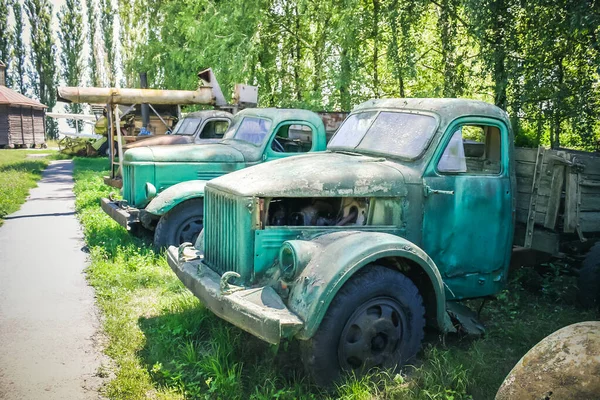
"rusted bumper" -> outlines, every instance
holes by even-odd
[[[179,278],[190,291],[209,309],[219,317],[271,344],[278,344],[282,338],[289,338],[295,335],[303,326],[302,320],[287,308],[281,299],[271,287],[264,287],[247,289],[233,286],[230,290],[222,291],[221,284],[221,277],[202,262],[200,258],[187,261],[185,255],[181,258],[178,247],[171,246],[168,250],[167,255],[168,263]]]
[[[106,213],[118,223],[122,226],[128,230],[130,230],[133,225],[140,222],[139,215],[139,210],[134,208],[129,207],[125,208],[121,206],[119,202],[109,200],[111,199],[103,198],[101,200],[101,206],[104,212]]]

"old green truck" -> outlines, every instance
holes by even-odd
[[[273,345],[284,339],[299,339],[305,366],[317,383],[329,383],[347,369],[359,373],[373,367],[393,367],[406,362],[419,351],[426,323],[444,333],[461,329],[476,330],[480,327],[457,301],[497,294],[506,284],[513,242],[552,252],[558,242],[600,232],[600,223],[586,223],[600,216],[599,160],[589,155],[541,149],[515,151],[509,118],[503,110],[484,102],[458,99],[391,99],[369,101],[356,107],[329,143],[327,152],[300,156],[256,166],[209,181],[204,188],[204,228],[196,242],[168,248],[168,265],[211,312]]]
[[[204,110],[189,113],[179,120],[171,133],[144,138],[128,144],[123,148],[130,149],[138,147],[162,145],[198,144],[215,143],[221,140],[223,136],[230,124],[233,117],[231,113],[219,110]]]
[[[143,228],[154,231],[154,242],[158,247],[193,241],[202,228],[204,188],[207,180],[253,165],[307,152],[325,151],[326,145],[326,129],[321,116],[310,111],[296,109],[250,108],[236,114],[222,140],[217,143],[170,146],[146,146],[133,148],[124,152],[122,200],[103,198],[100,203],[104,211],[128,230]]]

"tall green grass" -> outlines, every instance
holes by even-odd
[[[55,159],[56,151],[35,151],[6,149],[0,151],[0,226],[3,222],[2,218],[11,213],[17,211],[24,202],[28,194],[30,189],[36,186],[37,182],[41,177],[43,171],[51,160]],[[42,158],[28,158],[27,155],[32,153],[37,154],[50,154],[50,156]]]
[[[101,183],[108,163],[105,159],[75,159],[76,207],[83,226],[91,257],[91,264],[87,272],[90,283],[95,287],[98,303],[103,313],[103,326],[108,338],[106,352],[114,362],[102,368],[102,372],[113,377],[103,390],[110,399],[298,399],[400,399],[429,400],[492,399],[506,375],[523,354],[540,339],[557,329],[568,324],[599,317],[548,295],[557,291],[551,288],[555,281],[552,275],[545,277],[547,291],[532,294],[522,288],[519,280],[514,280],[507,289],[485,307],[481,316],[489,331],[484,338],[471,338],[452,335],[442,338],[436,332],[430,332],[415,366],[407,366],[398,373],[375,371],[369,376],[361,378],[350,377],[328,392],[321,391],[306,380],[299,358],[296,343],[283,343],[278,347],[271,346],[217,318],[202,307],[198,300],[186,290],[167,265],[164,254],[156,253],[147,241],[129,235],[99,208],[99,199],[114,190]]]

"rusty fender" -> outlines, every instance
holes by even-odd
[[[313,246],[305,246],[312,253],[312,257],[290,285],[291,289],[287,303],[288,308],[304,322],[304,326],[295,336],[302,340],[309,339],[317,330],[331,302],[344,283],[363,267],[380,259],[388,257],[403,258],[411,261],[423,270],[430,281],[435,295],[435,313],[432,317],[441,332],[453,331],[451,322],[446,312],[446,298],[442,279],[436,265],[422,249],[406,239],[386,233],[352,231],[350,232],[337,232],[324,235],[312,240],[318,249]],[[298,254],[297,258],[302,259],[304,255]],[[298,240],[288,242],[303,242]]]

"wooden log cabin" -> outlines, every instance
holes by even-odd
[[[11,147],[32,147],[45,145],[45,111],[47,107],[39,102],[29,98],[7,87],[6,88],[5,69],[5,64],[0,61],[0,148]]]

